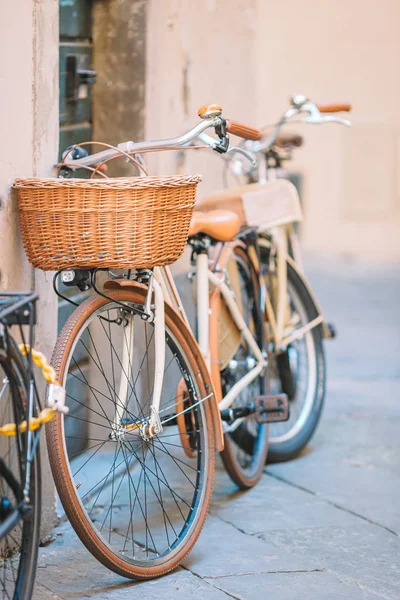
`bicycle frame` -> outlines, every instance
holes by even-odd
[[[198,324],[198,343],[209,370],[220,410],[229,409],[236,398],[254,379],[260,375],[265,367],[265,357],[249,329],[234,298],[230,289],[225,282],[225,267],[237,242],[232,242],[218,249],[219,259],[210,269],[208,248],[195,254],[196,290],[196,297]],[[149,294],[153,295],[152,318],[154,322],[156,345],[153,395],[149,421],[149,430],[158,434],[163,426],[158,414],[163,381],[165,357],[164,352],[165,323],[164,318],[164,302],[166,301],[178,312],[189,328],[189,322],[169,267],[156,267],[149,283]],[[217,328],[218,324],[218,312],[215,308],[221,298],[224,302],[234,324],[247,343],[255,357],[256,363],[229,391],[226,396],[222,397],[218,352]],[[129,372],[128,365],[132,364],[133,342],[134,337],[133,320],[129,318],[126,335],[130,342],[129,346],[124,345],[122,363],[126,368],[125,372]],[[121,378],[119,393],[119,405],[116,409],[114,424],[116,428],[126,405],[128,396],[126,379]],[[255,248],[250,246],[249,256],[257,257]]]
[[[214,394],[220,410],[228,410],[242,390],[262,372],[266,363],[263,353],[246,325],[240,310],[224,280],[226,263],[218,265],[213,269],[209,268],[208,247],[204,246],[201,250],[194,252],[197,288],[198,344],[210,374],[214,389],[208,397]],[[200,108],[198,113],[202,121],[186,133],[175,138],[136,143],[126,142],[93,155],[79,158],[74,157],[72,152],[76,146],[68,151],[65,158],[72,161],[58,164],[62,168],[78,168],[98,164],[102,165],[121,154],[128,155],[152,150],[175,149],[190,144],[199,137],[203,138],[205,146],[224,154],[235,151],[245,156],[254,167],[256,163],[253,155],[259,153],[268,148],[275,142],[282,125],[294,116],[304,112],[307,116],[302,120],[308,123],[339,122],[345,125],[351,124],[344,119],[330,116],[322,117],[320,113],[350,109],[345,104],[319,108],[300,95],[291,98],[291,107],[277,124],[271,136],[265,140],[259,130],[222,118],[222,108],[218,105],[206,105]],[[325,335],[329,327],[324,327],[324,319],[315,302],[317,317],[299,329],[285,332],[289,305],[287,283],[288,239],[296,262],[296,254],[300,257],[298,243],[291,224],[299,215],[293,217],[270,221],[264,231],[269,231],[274,245],[269,244],[270,249],[275,251],[278,288],[277,294],[269,294],[258,265],[258,253],[254,245],[249,247],[249,255],[259,278],[261,293],[261,309],[270,328],[269,337],[276,351],[284,351],[291,342],[302,337],[313,328],[322,325]],[[134,428],[140,427],[142,438],[150,438],[163,430],[159,410],[165,363],[164,345],[165,335],[164,302],[169,302],[190,328],[179,294],[168,267],[154,269],[150,277],[143,318],[154,322],[155,332],[155,359],[154,384],[149,418],[142,423],[135,423]],[[254,354],[256,363],[229,391],[223,399],[218,356],[218,344],[216,340],[218,306],[222,299],[235,326]],[[121,418],[126,408],[128,381],[120,381],[119,407],[115,409],[113,429],[120,429]],[[132,361],[134,332],[132,317],[127,317],[128,338],[133,341],[128,349],[124,346],[122,364],[123,370],[127,372]],[[251,153],[241,148],[229,148],[229,132],[252,142]],[[219,139],[215,140],[204,134],[208,128],[213,128]],[[260,244],[267,244],[269,240],[262,240],[262,229],[259,233]],[[262,177],[268,177],[268,164]],[[300,267],[295,269],[304,280]],[[154,312],[150,304],[154,295]],[[211,286],[214,286],[214,292],[210,295]],[[225,258],[229,253],[221,253]],[[256,215],[255,222],[260,223]]]
[[[298,339],[301,339],[307,332],[320,325],[324,325],[324,318],[307,283],[306,286],[316,307],[317,315],[313,320],[289,335],[285,335],[285,320],[288,313],[287,262],[291,264],[304,282],[306,282],[301,269],[297,268],[297,262],[295,258],[291,258],[288,253],[288,239],[291,231],[286,227],[276,228],[269,232],[272,238],[272,243],[268,240],[262,237],[258,239],[259,246],[271,250],[273,249],[276,259],[277,292],[272,299],[267,290],[265,308],[270,330],[271,338],[276,348],[280,350],[285,350],[289,344]]]
[[[196,256],[197,301],[198,315],[198,339],[200,348],[207,361],[215,387],[220,410],[229,409],[236,398],[263,370],[265,366],[265,359],[262,352],[246,324],[239,307],[225,281],[225,269],[235,246],[235,241],[221,249],[213,270],[208,268],[208,253],[204,252]],[[234,324],[249,346],[257,361],[254,367],[232,386],[226,396],[222,398],[219,366],[218,359],[218,344],[217,340],[218,324],[218,306],[220,299],[222,299]],[[210,293],[211,285],[215,287],[210,303]],[[250,246],[249,253],[251,257],[251,251],[254,247]]]
[[[226,263],[218,265],[214,270],[210,269],[208,250],[204,247],[202,251],[195,253],[195,264],[197,287],[198,343],[211,375],[220,409],[229,409],[235,399],[242,390],[263,371],[265,363],[264,356],[247,326],[237,304],[224,280],[224,271]],[[225,133],[231,130],[246,139],[260,140],[261,132],[232,122],[226,121],[221,118],[222,109],[215,104],[200,108],[199,115],[203,120],[188,132],[176,138],[139,143],[126,142],[114,148],[86,157],[73,160],[74,167],[86,166],[113,158],[121,151],[132,153],[150,150],[176,148],[190,143],[210,128],[214,128],[220,139],[217,143],[211,138],[205,143],[209,147],[227,152],[229,148],[229,138]],[[146,302],[146,312],[154,323],[156,348],[155,355],[155,369],[153,395],[149,421],[145,435],[154,435],[163,429],[158,415],[162,387],[165,358],[164,353],[165,325],[164,314],[164,301],[168,301],[184,320],[189,325],[182,303],[168,267],[155,268],[149,282],[149,289]],[[256,359],[256,363],[242,379],[235,383],[226,396],[222,398],[216,339],[217,322],[215,316],[220,299],[222,299],[234,324],[251,349]],[[286,347],[290,342],[306,333],[306,328],[311,328],[322,322],[322,315],[305,327],[285,337],[285,320],[288,306],[286,265],[287,245],[287,233],[281,229],[277,229],[275,236],[278,259],[277,263],[279,292],[277,306],[273,306],[257,265],[258,257],[254,245],[248,249],[260,278],[262,309],[271,325],[273,341],[276,347]],[[120,406],[115,410],[114,428],[118,428],[122,413],[127,401],[127,382],[121,381],[119,390]],[[123,367],[126,371],[132,363],[133,341],[130,348],[123,348]],[[304,101],[304,111],[314,117],[320,111]],[[133,318],[128,318],[128,337],[133,340]],[[297,105],[285,115],[286,119],[300,111]],[[251,154],[239,149],[255,166]],[[254,148],[256,152],[262,150],[261,142],[257,142]],[[154,295],[154,312],[148,312]],[[210,290],[212,285],[215,289],[210,302]],[[229,256],[225,251],[223,257]]]
[[[322,325],[325,338],[330,336],[321,310],[305,277],[299,239],[294,227],[294,222],[290,222],[283,225],[276,226],[266,230],[271,240],[266,239],[261,230],[258,242],[259,246],[266,248],[273,252],[276,259],[277,292],[273,300],[267,292],[266,299],[266,312],[271,332],[271,338],[277,350],[285,350],[289,344],[303,336],[315,327]],[[287,265],[288,261],[302,280],[309,293],[314,305],[317,314],[316,318],[292,334],[285,335],[285,318],[288,311]],[[277,180],[277,169],[273,166],[269,166],[263,154],[260,158],[263,176],[259,177],[259,183],[267,184]]]
[[[259,229],[258,247],[268,249],[273,255],[274,260],[273,267],[275,271],[277,284],[275,293],[267,293],[265,310],[270,331],[270,339],[277,351],[284,351],[290,343],[301,338],[309,331],[318,326],[322,326],[324,337],[330,337],[329,329],[325,322],[322,312],[306,279],[304,273],[303,264],[298,236],[294,228],[295,220]],[[285,333],[286,325],[285,320],[288,313],[287,263],[291,265],[302,280],[309,293],[314,305],[317,316],[313,320],[294,332],[289,334]],[[272,184],[277,181],[277,170],[275,166],[270,166],[264,155],[260,152],[259,163],[259,177],[257,183],[265,185]]]

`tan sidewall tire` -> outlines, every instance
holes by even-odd
[[[211,498],[214,472],[215,447],[211,415],[209,405],[205,401],[205,441],[208,445],[209,451],[208,469],[209,473],[205,486],[204,501],[196,516],[196,522],[191,534],[187,536],[185,544],[180,551],[164,564],[146,568],[128,564],[116,555],[98,536],[94,527],[88,520],[77,497],[73,481],[71,479],[64,447],[61,418],[58,414],[46,427],[46,436],[50,463],[56,487],[65,511],[76,533],[91,554],[105,566],[119,575],[130,578],[147,579],[160,576],[176,568],[192,549],[203,527]],[[85,301],[68,319],[59,337],[53,353],[52,364],[60,381],[64,381],[64,371],[71,348],[75,338],[88,318],[109,301],[99,295]],[[194,354],[185,337],[185,324],[175,316],[173,311],[166,305],[166,324],[180,346],[192,371],[196,375],[201,394],[205,396],[206,392]],[[108,293],[111,298],[121,302],[144,303],[145,293],[139,286],[134,290],[115,291]]]
[[[221,453],[221,457],[225,468],[232,480],[237,484],[240,489],[249,489],[255,486],[261,477],[263,472],[268,452],[268,431],[266,441],[262,457],[260,454],[259,468],[252,478],[246,477],[238,467],[237,462],[234,456],[234,448],[228,433],[224,435],[224,448]],[[257,289],[259,295],[259,285],[256,273],[250,263],[247,253],[241,247],[236,247],[234,250],[248,266],[253,280],[253,285],[255,289]]]

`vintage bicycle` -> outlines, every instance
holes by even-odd
[[[287,419],[287,396],[266,394],[267,353],[264,344],[263,280],[259,276],[257,238],[251,228],[242,230],[237,215],[228,210],[192,214],[198,176],[162,178],[17,180],[23,242],[32,263],[39,268],[56,269],[55,290],[64,297],[62,286],[77,286],[90,296],[74,310],[62,331],[51,360],[60,381],[66,388],[70,416],[60,415],[46,427],[51,468],[63,507],[83,543],[101,563],[125,577],[146,578],[160,576],[180,564],[196,541],[206,517],[212,489],[215,450],[221,451],[230,476],[242,487],[251,487],[260,478],[268,449],[268,421]],[[69,149],[60,168],[66,171],[84,167],[98,174],[106,162],[122,155],[143,170],[141,154],[145,151],[180,148],[211,127],[220,140],[211,147],[218,152],[230,153],[229,132],[254,140],[260,132],[226,119],[203,106],[200,123],[179,138],[139,143],[127,142],[87,156],[75,148]],[[168,267],[182,252],[189,234],[195,276],[199,344],[191,332],[179,294]],[[229,331],[228,339],[218,339],[217,331]],[[235,256],[234,267],[224,268],[230,256]]]
[[[343,103],[327,105],[318,105],[308,100],[306,96],[298,94],[291,97],[290,106],[269,133],[265,133],[256,140],[242,142],[239,147],[255,160],[251,165],[242,154],[222,155],[229,170],[239,186],[213,194],[199,203],[198,210],[230,209],[238,215],[241,225],[257,226],[261,266],[267,284],[266,307],[266,346],[268,350],[269,379],[273,393],[287,393],[290,405],[290,416],[287,421],[272,424],[270,430],[268,460],[273,462],[291,459],[298,455],[311,439],[319,422],[324,403],[326,383],[326,372],[323,340],[334,338],[335,328],[326,322],[321,309],[304,272],[298,233],[298,224],[302,219],[302,209],[298,193],[293,184],[285,178],[279,177],[282,164],[291,157],[293,150],[302,144],[302,138],[297,134],[281,134],[281,129],[288,123],[320,124],[333,123],[350,126],[351,122],[333,113],[350,111],[351,105]],[[213,144],[213,139],[203,132],[198,138],[209,146]]]
[[[41,426],[53,418],[56,410],[67,410],[63,402],[63,391],[57,383],[54,372],[43,355],[33,348],[37,296],[33,293],[12,293],[0,292],[0,412],[1,416],[0,435],[0,594],[3,599],[30,600],[34,588],[40,531],[41,495],[41,479],[39,441]],[[50,384],[47,406],[42,409],[34,375],[34,364],[40,365],[44,377]],[[21,342],[17,344],[10,330],[13,326]]]

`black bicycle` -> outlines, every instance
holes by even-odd
[[[32,343],[34,334],[36,294],[28,294],[0,293],[0,592],[5,599],[24,600],[31,598],[34,585],[39,543],[40,525],[41,488],[39,441],[41,419],[38,413],[40,408],[33,371]],[[14,338],[19,338],[22,343],[19,347]]]

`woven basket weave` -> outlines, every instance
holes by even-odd
[[[73,179],[18,179],[13,183],[17,193],[23,243],[29,260],[34,266],[43,270],[59,270],[72,267],[95,268],[147,268],[172,264],[182,254],[187,238],[195,200],[196,186],[201,180],[201,176],[186,176],[120,178],[97,180]]]

